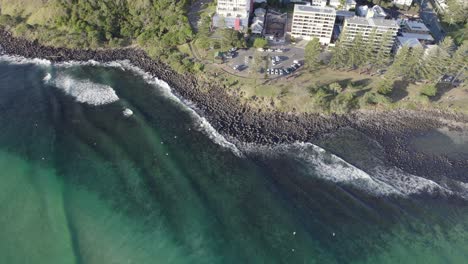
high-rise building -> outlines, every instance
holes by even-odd
[[[390,20],[373,18],[356,17],[346,18],[345,20],[342,34],[345,34],[346,38],[344,41],[352,41],[360,33],[362,37],[365,42],[373,41],[378,47],[386,34],[390,37],[384,45],[389,52],[390,52],[393,46],[397,33],[399,29],[399,25],[396,20]],[[375,34],[371,34],[374,32],[375,30]],[[373,36],[373,39],[369,39]]]
[[[214,19],[215,25],[219,26],[223,23],[223,26],[233,28],[239,30],[246,29],[248,26],[248,22],[250,15],[253,10],[253,4],[254,0],[217,0],[217,6],[216,15]]]
[[[331,38],[334,26],[336,16],[336,12],[334,8],[325,7],[321,7],[302,5],[295,5],[294,10],[292,25],[291,35],[295,38],[301,39],[310,40],[314,38],[318,38],[321,44],[326,45],[330,43]]]
[[[217,5],[217,14],[226,17],[237,17],[242,18],[249,17],[250,14],[253,1],[251,0],[218,0]]]

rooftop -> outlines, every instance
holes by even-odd
[[[355,16],[355,12],[342,10],[337,10],[336,13],[337,16],[348,17],[353,17]]]
[[[346,18],[347,23],[349,23],[367,26],[388,27],[393,27],[398,28],[399,26],[396,20],[390,19],[374,18],[356,17],[352,17],[350,18]]]
[[[423,40],[434,41],[434,38],[429,34],[410,33],[403,32],[402,34],[404,38],[405,37],[415,38],[419,40]]]
[[[399,37],[401,36],[397,37],[398,41],[401,45],[402,46],[407,46],[411,48],[420,47],[422,48],[423,47],[419,41],[417,40],[419,39],[408,37]]]
[[[429,30],[425,24],[421,22],[405,20],[405,25],[411,30],[416,30],[425,31],[429,32]]]
[[[336,12],[334,8],[326,7],[322,7],[303,5],[295,5],[294,10],[295,14],[296,12],[315,13],[336,14]]]

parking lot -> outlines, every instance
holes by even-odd
[[[252,63],[252,59],[254,56],[255,52],[260,52],[264,56],[265,56],[268,63],[268,68],[262,67],[264,73],[268,69],[285,69],[289,67],[294,64],[294,61],[300,61],[303,65],[304,55],[304,49],[293,45],[285,45],[283,46],[276,46],[271,49],[267,49],[263,51],[259,51],[254,49],[242,49],[237,51],[235,56],[231,59],[226,59],[226,63],[229,71],[237,75],[245,77],[250,77],[252,73],[249,67]],[[272,62],[271,57],[278,57],[279,60],[274,66]],[[237,65],[239,65],[239,70],[234,70],[233,68]],[[278,75],[271,74],[270,78],[278,77]],[[281,52],[278,50],[282,50]]]

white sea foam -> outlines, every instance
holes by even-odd
[[[28,59],[20,56],[4,55],[0,55],[0,61],[3,61],[9,63],[9,64],[18,65],[33,64],[41,66],[49,66],[52,64],[50,60],[34,58],[35,59]]]
[[[245,151],[268,156],[285,156],[299,161],[305,165],[311,176],[317,177],[337,183],[352,186],[371,194],[378,196],[406,196],[425,193],[453,194],[452,190],[441,186],[434,181],[407,173],[397,168],[378,166],[366,172],[348,163],[341,158],[321,148],[310,143],[295,143],[293,144],[284,144],[273,147],[265,147],[254,145],[248,145]]]
[[[99,105],[103,105],[115,102],[119,100],[119,98],[112,87],[105,85],[92,82],[89,80],[79,80],[67,75],[59,75],[50,82],[55,86],[74,98],[79,102],[97,106]],[[52,78],[50,76],[49,80]]]
[[[195,105],[189,101],[183,100],[175,95],[172,91],[171,87],[165,82],[133,65],[127,60],[107,62],[108,63],[102,63],[92,60],[87,61],[70,61],[53,64],[55,66],[68,68],[76,66],[100,66],[118,68],[122,70],[130,70],[144,78],[146,82],[156,87],[168,98],[183,106],[185,110],[189,111],[196,123],[196,128],[202,130],[211,139],[217,144],[231,150],[238,156],[242,156],[241,152],[234,144],[230,142],[216,131],[206,119],[202,117],[194,110]],[[111,87],[94,83],[87,81],[83,81],[68,79],[62,77],[55,81],[61,89],[73,96],[79,101],[94,105],[99,105],[113,102],[119,99],[115,92]],[[39,59],[28,59],[18,56],[1,55],[0,60],[4,60],[11,64],[28,64],[51,65],[51,61]]]
[[[236,146],[236,145],[228,141],[225,137],[218,133],[206,119],[207,118],[202,117],[195,111],[196,105],[190,101],[182,99],[176,96],[173,92],[169,84],[146,72],[137,67],[133,66],[129,61],[115,61],[115,62],[100,64],[108,67],[116,67],[130,70],[136,73],[142,77],[147,83],[152,85],[158,88],[166,98],[168,98],[172,100],[183,107],[183,109],[189,112],[195,122],[196,129],[203,132],[215,143],[223,147],[231,150],[236,156],[243,157],[242,153]]]
[[[43,79],[43,81],[47,83],[52,79],[52,75],[49,73],[47,73]]]

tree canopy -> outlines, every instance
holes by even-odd
[[[317,70],[320,64],[320,59],[321,47],[318,38],[313,38],[312,40],[308,42],[305,48],[305,62],[306,66],[310,71],[314,71]]]

